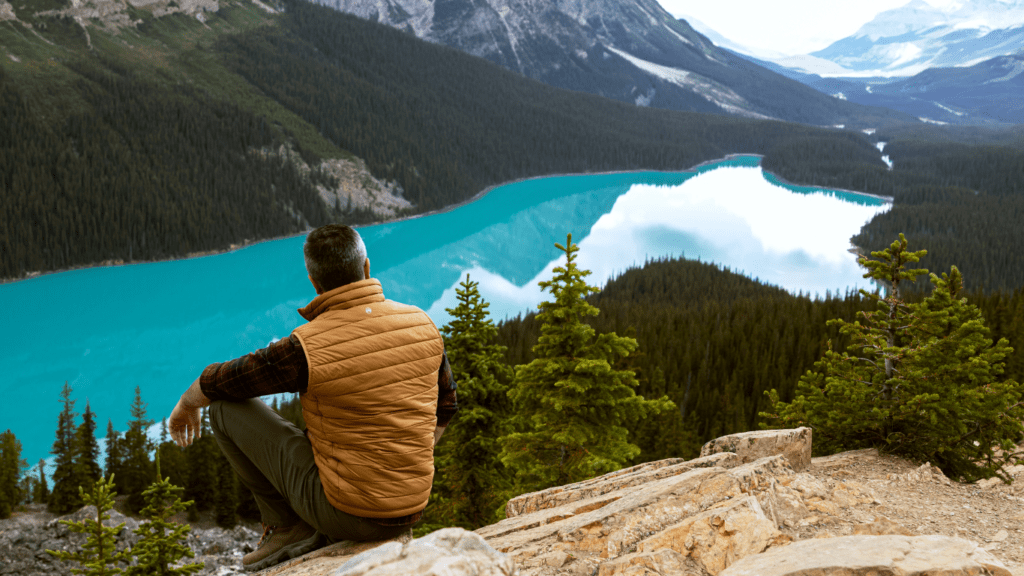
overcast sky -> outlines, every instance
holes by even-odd
[[[790,55],[803,54],[824,48],[835,41],[852,34],[880,12],[908,4],[909,0],[658,0],[666,10],[677,17],[695,17],[731,41],[755,49],[772,51]],[[929,4],[939,7],[949,4],[954,0],[926,0]]]

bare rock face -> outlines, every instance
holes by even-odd
[[[7,2],[3,0],[0,0],[0,21],[11,20],[15,20],[16,18],[12,5]]]
[[[783,456],[775,456],[740,465],[736,454],[721,453],[687,462],[669,460],[625,470],[580,483],[523,496],[509,504],[511,518],[476,531],[498,550],[510,554],[524,575],[566,573],[613,575],[620,574],[717,574],[738,559],[790,541],[778,530],[788,510],[778,503],[780,492],[797,499],[799,491],[787,488],[783,481],[793,486],[810,485],[810,480],[795,472]],[[827,497],[823,486],[816,489]]]
[[[750,462],[770,455],[781,454],[785,456],[794,470],[801,471],[807,468],[811,462],[812,432],[810,428],[799,428],[794,430],[768,430],[739,433],[718,438],[709,442],[702,447],[701,457],[723,452],[731,452],[739,456],[743,462]]]
[[[739,463],[734,454],[717,454],[712,456],[688,461],[676,458],[646,463],[617,471],[603,476],[582,482],[522,495],[512,499],[506,504],[506,514],[509,518],[550,508],[634,486],[647,483],[654,480],[677,475],[696,468],[718,466],[729,467]]]
[[[357,555],[335,571],[331,576],[401,576],[413,574],[429,576],[512,576],[516,571],[511,559],[493,549],[478,535],[459,528],[446,528],[404,544],[392,542]]]
[[[978,575],[1013,576],[1005,566],[976,544],[965,540],[943,536],[849,536],[836,538],[806,540],[761,554],[744,558],[722,571],[720,576],[816,576],[822,574],[896,576],[973,576]]]

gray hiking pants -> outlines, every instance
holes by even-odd
[[[283,418],[257,398],[238,402],[216,401],[209,406],[210,423],[217,442],[245,486],[252,491],[265,524],[284,527],[296,524],[300,518],[332,540],[372,541],[393,538],[409,530],[409,526],[401,527],[384,526],[334,508],[326,498],[310,442],[296,426]]]

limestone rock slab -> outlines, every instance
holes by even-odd
[[[701,458],[723,452],[731,452],[739,456],[742,462],[751,462],[761,458],[780,454],[786,457],[792,467],[798,471],[806,469],[811,464],[812,432],[810,427],[784,430],[763,430],[734,434],[718,438],[707,443],[701,448]]]
[[[770,545],[786,541],[773,522],[766,517],[757,500],[752,496],[743,496],[724,506],[713,508],[688,518],[639,543],[638,552],[652,552],[665,549],[676,551],[681,555],[693,558],[710,574],[716,575],[740,558],[762,552]]]
[[[1004,565],[976,544],[962,539],[943,536],[890,536],[850,536],[835,538],[805,540],[759,554],[743,558],[721,572],[718,576],[817,576],[825,574],[832,576],[1014,576]]]
[[[617,471],[592,479],[581,482],[521,495],[510,500],[506,505],[506,517],[511,518],[551,508],[640,485],[671,476],[679,475],[694,469],[718,466],[728,468],[741,463],[735,454],[719,453],[709,456],[687,461],[683,459],[675,458],[646,463]]]
[[[355,556],[335,571],[332,576],[404,576],[414,574],[424,576],[513,576],[516,572],[515,565],[510,558],[496,551],[478,535],[459,528],[446,528],[407,543],[391,542]]]

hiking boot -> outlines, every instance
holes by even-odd
[[[297,524],[287,527],[280,527],[264,525],[264,533],[259,542],[256,550],[244,556],[242,560],[243,570],[250,572],[264,569],[286,560],[300,556],[309,552],[318,547],[322,539],[322,535],[304,521],[300,520]]]

